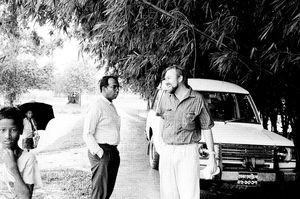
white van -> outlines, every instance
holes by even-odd
[[[287,181],[296,181],[296,165],[295,148],[292,141],[277,134],[264,129],[256,106],[248,91],[237,85],[232,83],[222,81],[206,79],[188,79],[188,83],[192,89],[201,93],[206,101],[216,125],[212,129],[214,139],[217,162],[221,171],[214,179],[236,182],[239,185],[256,185],[262,182]],[[147,118],[145,134],[149,144],[148,150],[150,166],[155,169],[158,169],[159,159],[159,155],[157,152],[153,141],[154,135],[159,135],[162,129],[163,119],[155,114],[162,95],[164,91],[160,86],[157,90],[155,96],[150,105],[150,109]],[[201,140],[199,144],[200,164],[202,170],[206,167],[208,155],[204,140]],[[200,171],[202,179],[204,177]]]

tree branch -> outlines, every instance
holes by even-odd
[[[171,18],[176,20],[180,20],[182,23],[195,31],[206,38],[210,41],[217,45],[218,43],[218,41],[197,28],[193,25],[186,22],[178,18],[167,11],[160,8],[145,0],[138,0],[141,2],[151,7],[161,13]],[[242,59],[240,54],[236,51],[232,49],[226,45],[222,42],[218,45],[220,45],[220,49],[222,47],[226,50],[230,51],[239,55],[237,58],[240,62],[240,63],[244,65],[248,70],[253,71],[246,62]],[[249,59],[245,58],[243,59],[245,59],[254,66],[261,69],[261,68],[260,66],[255,63],[251,62]],[[265,69],[262,69],[262,70],[266,72],[266,74],[272,75],[273,73]]]
[[[3,56],[0,58],[0,62],[2,62],[3,63],[6,57],[7,56]]]
[[[165,15],[173,19],[182,21],[182,23],[190,28],[195,30],[197,32],[211,41],[215,44],[219,43],[218,42],[218,41],[205,33],[197,28],[193,25],[189,24],[185,21],[184,21],[169,13],[169,12],[162,9],[145,0],[138,0],[141,1],[145,4],[151,7]],[[219,45],[225,48],[225,49],[230,51],[234,51],[234,50],[230,48],[223,43],[222,43]]]

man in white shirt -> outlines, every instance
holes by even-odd
[[[90,161],[92,174],[92,192],[91,199],[108,199],[112,194],[115,183],[120,162],[119,152],[117,146],[120,141],[120,118],[112,102],[118,95],[119,91],[119,84],[117,78],[114,76],[104,76],[100,81],[100,96],[89,108],[84,123],[83,137],[88,149],[88,156]]]

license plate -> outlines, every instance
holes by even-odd
[[[256,173],[240,172],[238,175],[238,177],[237,184],[240,185],[254,186],[258,185],[258,174]]]

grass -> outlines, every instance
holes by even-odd
[[[91,173],[79,170],[69,169],[61,169],[59,170],[45,170],[41,171],[42,178],[44,186],[44,191],[43,196],[38,196],[38,195],[34,198],[38,199],[47,198],[71,199],[78,198],[82,199],[86,199],[90,198],[91,188]]]
[[[43,191],[45,192],[39,195],[37,192],[35,199],[58,199],[73,199],[75,198],[86,199],[90,198],[91,188],[91,173],[80,170],[70,169],[52,169],[48,170],[42,170],[41,172],[43,184]],[[83,126],[83,117],[80,118],[74,125],[70,131],[65,135],[61,137],[45,149],[38,153],[56,152],[60,152],[64,150],[72,149],[78,147],[83,147],[85,144],[82,138]],[[84,111],[84,107],[76,104],[60,104],[58,105],[54,105],[53,108],[55,113],[66,114],[80,114]]]

